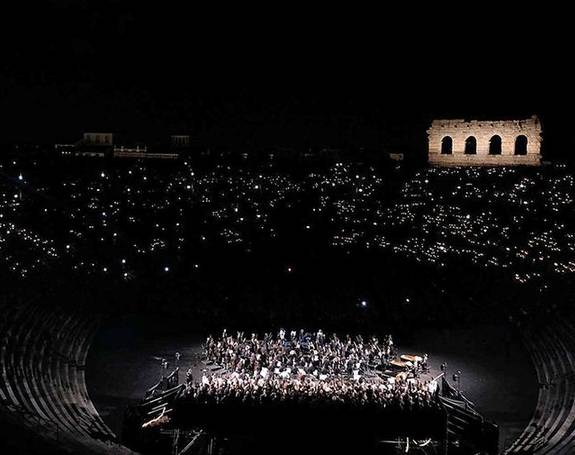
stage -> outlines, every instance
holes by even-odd
[[[442,330],[424,330],[403,341],[400,337],[395,339],[400,354],[429,354],[430,375],[436,376],[441,373],[440,365],[447,362],[447,378],[454,387],[460,386],[463,393],[471,400],[482,415],[498,424],[500,429],[500,449],[508,446],[519,434],[528,422],[535,407],[538,386],[530,360],[518,339],[510,336],[506,326],[483,326],[470,329]],[[121,436],[123,414],[126,407],[141,400],[146,390],[158,382],[162,374],[161,358],[169,362],[169,372],[176,364],[175,353],[180,352],[180,381],[184,381],[186,371],[191,367],[195,379],[200,379],[204,366],[199,359],[204,333],[200,336],[198,331],[167,333],[166,324],[160,324],[156,321],[132,321],[104,326],[95,339],[88,358],[86,375],[90,396],[103,419],[117,435]],[[453,381],[452,374],[461,371],[460,384]]]

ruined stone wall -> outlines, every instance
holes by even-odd
[[[113,145],[113,133],[99,133],[85,132],[83,138],[83,145],[94,145],[109,146]]]
[[[540,165],[542,134],[541,124],[538,117],[534,116],[528,119],[496,121],[484,121],[456,119],[448,120],[433,120],[431,127],[427,130],[429,146],[428,157],[429,163],[434,165],[451,166],[468,165],[477,166],[516,165]],[[490,154],[490,142],[494,136],[499,136],[501,140],[501,154]],[[476,138],[476,154],[465,154],[465,144],[467,139],[472,136]],[[516,154],[516,141],[519,136],[526,136],[519,141],[526,139],[526,154],[522,155]],[[446,137],[450,137],[452,141],[452,151],[448,154],[442,153],[442,143]]]

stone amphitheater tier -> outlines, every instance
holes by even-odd
[[[88,395],[85,379],[85,364],[90,344],[98,324],[93,320],[52,308],[48,305],[13,305],[6,303],[1,306],[0,325],[0,411],[4,417],[24,427],[45,439],[49,445],[73,453],[134,453],[117,443],[117,438],[102,420]]]
[[[526,334],[525,339],[536,371],[539,384],[539,390],[536,408],[530,422],[518,439],[511,446],[505,454],[520,454],[527,453],[539,455],[571,455],[575,453],[575,333],[573,325],[563,320],[551,324],[544,328]]]

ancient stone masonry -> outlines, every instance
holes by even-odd
[[[86,132],[83,136],[82,145],[113,146],[113,133],[98,133]]]
[[[484,121],[459,119],[441,120],[434,120],[427,131],[429,146],[428,159],[430,164],[444,166],[494,166],[503,165],[507,166],[520,165],[539,166],[541,159],[542,130],[540,121],[535,115],[528,119],[515,120]]]

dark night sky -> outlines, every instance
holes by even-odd
[[[225,5],[209,14],[188,2],[156,2],[47,0],[42,2],[19,2],[18,9],[3,15],[0,73],[0,111],[4,141],[51,141],[76,139],[83,130],[106,129],[148,139],[183,130],[205,137],[227,137],[230,141],[286,143],[297,136],[303,142],[337,142],[342,130],[353,124],[356,137],[369,135],[393,123],[420,129],[434,116],[514,117],[538,113],[544,121],[547,142],[562,150],[575,146],[570,130],[574,97],[570,63],[573,54],[567,28],[558,10],[550,17],[539,6],[531,11],[523,4],[520,13],[505,13],[501,8],[460,12],[459,17],[411,3],[402,12],[397,8],[356,13],[327,7],[323,10],[281,8],[265,11],[232,11]]]

